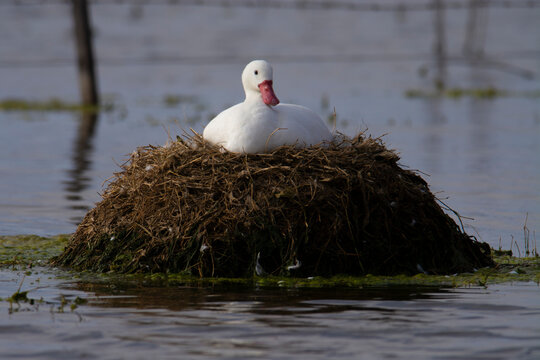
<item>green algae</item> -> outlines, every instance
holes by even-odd
[[[196,111],[202,111],[206,110],[206,107],[197,96],[191,95],[168,94],[164,96],[162,103],[167,107],[173,108],[182,105],[190,105],[194,106]]]
[[[470,287],[479,286],[486,287],[494,284],[520,282],[534,282],[540,285],[540,257],[516,257],[508,255],[494,255],[496,266],[491,268],[481,268],[474,272],[451,275],[435,275],[421,273],[414,275],[377,276],[373,275],[357,276],[340,275],[329,277],[313,277],[301,278],[297,277],[275,276],[243,278],[215,278],[194,276],[186,272],[176,273],[123,274],[111,272],[107,273],[100,273],[81,271],[71,271],[67,273],[58,274],[58,278],[66,275],[66,279],[92,283],[136,283],[145,286],[229,286],[262,287],[311,288],[330,288],[335,287],[354,288],[377,287],[412,286],[447,287]],[[60,254],[68,242],[69,235],[60,235],[52,237],[43,237],[32,235],[20,235],[18,236],[0,236],[0,268],[8,268],[27,269],[37,265],[46,265],[51,258]],[[20,301],[25,302],[28,294],[19,290],[10,298],[5,300],[16,302]],[[76,301],[72,304],[81,305],[81,301]]]
[[[128,283],[154,287],[173,286],[207,287],[226,286],[281,288],[363,288],[382,287],[389,288],[406,286],[417,287],[447,287],[451,288],[468,287],[487,287],[495,284],[521,282],[534,282],[540,285],[540,257],[522,258],[507,256],[493,257],[497,265],[492,268],[482,268],[474,272],[449,275],[436,275],[428,274],[381,276],[375,275],[356,276],[340,275],[329,277],[320,276],[303,278],[280,276],[268,276],[262,277],[256,276],[248,278],[206,277],[201,278],[185,272],[179,273],[125,274],[109,273],[78,272],[72,277],[84,282],[99,283],[103,282],[116,284]]]
[[[33,101],[18,99],[5,99],[0,101],[0,111],[40,111],[63,112],[89,112],[112,111],[114,107],[114,103],[107,102],[98,106],[92,105],[86,105],[78,103],[70,103],[53,97],[52,99],[44,101]]]
[[[442,98],[459,99],[464,98],[487,99],[515,97],[522,98],[540,98],[540,90],[530,91],[510,91],[494,88],[496,87],[478,88],[461,88],[458,87],[454,88],[442,88],[435,91],[415,89],[410,89],[405,91],[405,97],[410,98]]]
[[[0,267],[11,267],[15,266],[30,267],[41,264],[46,264],[51,257],[56,256],[62,252],[69,239],[69,235],[59,235],[52,237],[42,237],[34,235],[17,235],[15,236],[0,236]]]
[[[172,285],[192,285],[197,284],[202,286],[215,285],[238,285],[272,287],[303,288],[326,288],[337,287],[354,288],[377,287],[414,286],[445,287],[464,287],[479,286],[486,287],[494,284],[520,282],[534,282],[540,285],[540,258],[519,258],[506,256],[494,259],[497,264],[496,268],[483,268],[471,273],[466,273],[451,275],[433,275],[420,273],[412,276],[408,275],[378,276],[373,275],[357,276],[340,275],[329,277],[313,277],[303,278],[270,276],[266,277],[240,278],[197,278],[193,276],[182,274],[127,275],[124,279],[143,279],[147,282]]]

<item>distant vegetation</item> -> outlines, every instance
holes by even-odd
[[[452,88],[433,90],[410,89],[405,92],[405,96],[409,98],[444,98],[459,99],[465,97],[484,99],[490,99],[504,97],[538,98],[540,98],[540,90],[532,91],[510,91],[494,88],[496,87],[489,87],[485,88],[470,89],[462,88]]]
[[[92,112],[105,111],[111,111],[115,108],[113,103],[105,103],[99,106],[91,106],[78,103],[71,103],[60,100],[60,99],[53,98],[45,101],[33,101],[18,99],[5,99],[0,101],[0,111],[50,111],[54,112],[65,111],[88,111]]]

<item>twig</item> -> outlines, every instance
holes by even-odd
[[[276,128],[268,137],[265,144],[265,152],[267,151],[268,143],[270,139],[277,131],[282,130],[286,130],[289,128]]]

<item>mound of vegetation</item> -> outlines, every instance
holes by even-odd
[[[463,272],[493,264],[488,246],[467,235],[443,210],[423,179],[415,173],[398,166],[399,157],[379,140],[360,135],[354,138],[338,137],[330,144],[305,148],[284,146],[265,154],[242,154],[226,152],[205,142],[197,135],[184,141],[180,139],[164,147],[140,147],[113,177],[96,207],[87,213],[62,254],[53,260],[53,264],[82,270],[128,272],[185,272],[202,276],[247,277],[264,274],[304,276],[344,274],[412,274],[424,271],[435,274]]]

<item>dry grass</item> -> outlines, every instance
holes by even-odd
[[[281,147],[268,154],[237,154],[225,152],[205,142],[198,136],[174,142],[167,147],[140,147],[114,176],[103,195],[103,200],[85,216],[64,252],[52,261],[56,265],[98,271],[141,272],[187,272],[204,276],[253,276],[259,253],[260,263],[267,273],[284,275],[291,271],[296,276],[373,273],[378,274],[417,273],[419,264],[426,272],[443,274],[467,271],[492,264],[488,246],[464,234],[453,220],[443,212],[424,180],[415,173],[398,167],[398,154],[387,149],[379,139],[365,138],[361,134],[352,139],[341,136],[326,147],[295,148],[291,146]],[[300,268],[292,270],[286,268],[300,261]]]

